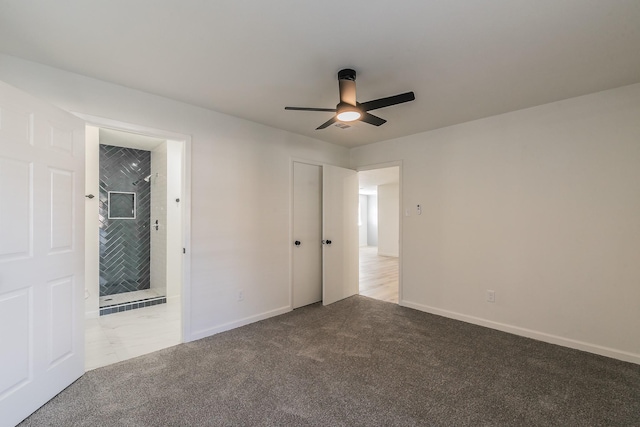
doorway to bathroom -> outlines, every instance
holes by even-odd
[[[167,298],[179,295],[174,282],[167,280],[167,235],[169,227],[167,213],[168,174],[175,174],[170,165],[168,156],[170,141],[108,129],[99,129],[99,192],[98,196],[99,240],[99,312],[100,316],[166,303]]]
[[[183,259],[185,251],[185,141],[169,139],[161,135],[145,134],[110,127],[87,126],[86,131],[86,255],[85,324],[86,370],[92,369],[182,343],[182,303],[184,275]]]

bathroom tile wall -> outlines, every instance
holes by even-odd
[[[100,198],[99,202],[100,264],[100,296],[146,289],[150,289],[150,183],[143,180],[151,174],[151,153],[148,151],[101,144],[99,154]],[[136,192],[136,219],[108,219],[108,195],[108,191]]]

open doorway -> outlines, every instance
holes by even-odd
[[[86,229],[85,348],[85,367],[89,370],[179,344],[182,340],[182,298],[184,278],[183,255],[187,231],[185,217],[185,141],[168,139],[162,135],[150,135],[108,127],[86,126],[86,194],[89,199],[85,216]]]
[[[400,230],[400,166],[388,167],[359,171],[359,278],[359,294],[365,296],[397,304],[399,299]]]

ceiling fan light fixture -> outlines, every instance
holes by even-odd
[[[359,121],[375,126],[380,126],[387,122],[386,120],[371,114],[370,111],[415,100],[415,96],[413,92],[408,92],[388,97],[377,99],[362,103],[359,103],[356,98],[356,72],[352,69],[344,69],[339,71],[338,77],[340,100],[335,109],[311,107],[292,107],[286,106],[285,110],[309,111],[322,112],[331,112],[336,113],[331,118],[316,128],[316,130],[326,129],[328,127],[339,122],[343,123],[343,126],[349,127],[348,123]]]
[[[361,118],[361,113],[356,107],[350,106],[342,107],[338,110],[336,117],[339,121],[346,122],[356,121]]]

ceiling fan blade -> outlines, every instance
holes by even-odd
[[[309,107],[311,108],[305,107],[285,107],[285,110],[307,111],[331,112],[336,112],[336,108],[331,109],[327,108],[319,108]]]
[[[324,129],[326,128],[337,121],[337,118],[334,116],[329,120],[324,123],[315,129],[318,130]]]
[[[366,112],[363,112],[360,121],[367,123],[372,125],[379,126],[387,122],[386,121],[386,120]]]
[[[369,111],[394,105],[415,100],[414,92],[408,92],[401,94],[397,95],[365,102],[358,105],[364,111]]]

